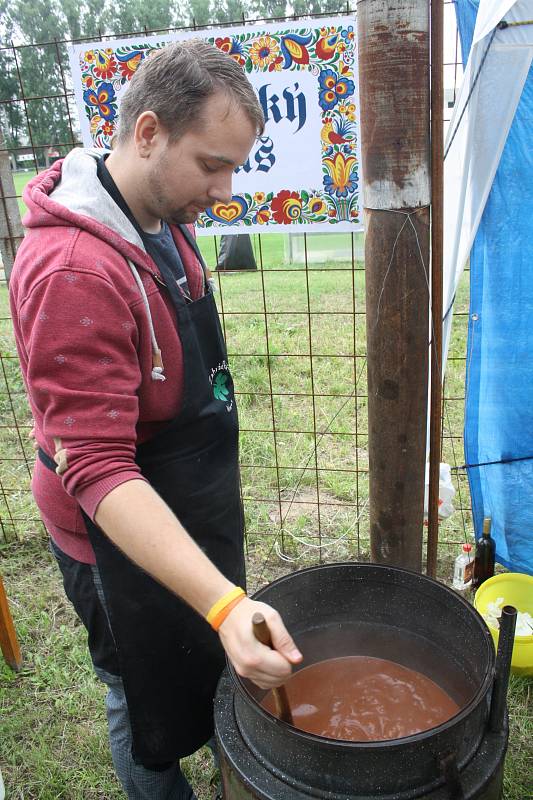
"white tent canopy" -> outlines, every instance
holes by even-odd
[[[533,0],[480,0],[473,41],[460,92],[448,130],[445,146],[444,183],[444,254],[443,305],[445,317],[443,335],[443,372],[446,364],[451,329],[452,309],[457,286],[470,252],[533,57],[533,24],[521,25],[511,24],[533,20]],[[501,20],[509,23],[508,27],[496,28]]]

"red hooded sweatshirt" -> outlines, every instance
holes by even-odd
[[[147,440],[179,413],[182,395],[183,364],[174,308],[155,263],[147,254],[138,233],[101,184],[96,174],[96,162],[101,152],[77,149],[34,178],[23,193],[28,212],[23,221],[27,231],[16,258],[10,281],[10,298],[16,342],[35,426],[36,443],[52,457],[60,449],[67,452],[61,476],[54,474],[37,459],[32,484],[33,494],[51,536],[62,550],[79,561],[95,563],[79,506],[93,519],[101,499],[120,483],[141,477],[135,459],[136,444]],[[171,229],[185,268],[191,296],[196,299],[204,293],[202,268],[178,228]],[[163,373],[156,369],[159,350],[163,364]]]

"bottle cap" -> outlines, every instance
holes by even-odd
[[[463,552],[469,553],[472,549],[472,545],[469,543],[464,543],[462,546],[462,547]]]

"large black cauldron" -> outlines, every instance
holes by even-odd
[[[215,704],[215,727],[220,750],[226,800],[302,800],[319,797],[329,800],[406,800],[414,797],[435,800],[498,800],[501,796],[502,773],[508,733],[504,702],[494,703],[501,711],[490,714],[496,661],[490,634],[481,617],[462,597],[436,581],[416,573],[392,567],[370,564],[344,563],[312,568],[288,575],[259,591],[255,596],[277,608],[304,655],[303,667],[332,656],[363,655],[389,659],[426,674],[450,694],[461,710],[447,722],[428,731],[402,739],[361,743],[333,740],[301,731],[275,718],[258,704],[265,693],[248,681],[240,679],[230,667],[221,680]]]

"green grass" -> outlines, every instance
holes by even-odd
[[[19,674],[13,673],[0,657],[0,763],[9,800],[97,800],[119,800],[123,795],[115,777],[108,748],[104,706],[104,689],[95,678],[87,651],[85,633],[64,596],[55,563],[42,537],[33,536],[22,543],[1,547],[2,569],[24,656],[24,668]],[[210,757],[203,751],[185,762],[185,770],[199,789],[199,800],[210,798],[209,780],[213,772]]]
[[[246,522],[249,583],[252,590],[285,572],[318,562],[320,552],[324,561],[369,557],[367,451],[364,272],[360,263],[352,271],[350,262],[311,264],[306,272],[301,263],[285,264],[285,238],[279,234],[252,238],[260,270],[217,274],[218,298],[238,395],[241,426],[241,460]],[[0,763],[10,799],[41,800],[96,798],[110,800],[121,797],[110,762],[103,706],[103,689],[94,678],[85,645],[85,635],[64,598],[57,571],[46,547],[45,535],[28,488],[33,454],[27,438],[30,422],[11,332],[5,286],[0,288],[0,490],[0,571],[4,577],[24,656],[24,671],[14,676],[0,658]],[[512,679],[509,695],[511,731],[505,776],[506,800],[526,800],[532,757],[531,681]],[[461,445],[464,385],[464,361],[453,362],[448,367],[446,393],[450,397],[445,406],[445,435],[444,459],[453,465],[463,461]],[[441,526],[438,569],[439,577],[449,580],[458,545],[472,531],[467,484],[458,472],[455,479],[464,507]],[[208,756],[203,752],[187,761],[186,767],[201,800],[210,797],[209,779],[213,773]],[[465,356],[466,317],[456,317],[451,354]],[[217,241],[211,236],[199,240],[209,266],[214,266]],[[455,311],[468,310],[467,275],[461,283]],[[306,237],[310,258],[322,242],[319,236]],[[349,235],[335,235],[334,246],[349,246]]]
[[[30,169],[22,171],[14,172],[13,177],[16,195],[18,196],[18,203],[21,217],[26,213],[26,207],[22,200],[22,193],[27,183],[35,176],[36,172],[34,169]]]
[[[24,669],[16,675],[0,660],[0,761],[9,800],[118,800],[123,796],[115,778],[108,749],[103,699],[104,690],[94,677],[85,643],[85,634],[64,597],[55,565],[42,537],[33,536],[20,543],[0,546],[3,573],[24,656]],[[526,800],[530,787],[533,726],[531,716],[531,680],[511,676],[508,700],[511,726],[505,772],[505,800]],[[212,797],[210,782],[214,774],[210,757],[204,750],[185,761],[184,768],[200,800]]]

